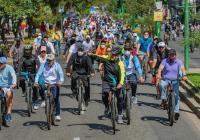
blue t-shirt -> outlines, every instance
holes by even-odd
[[[151,44],[153,40],[151,39],[153,38],[147,38],[146,41],[143,37],[141,38],[140,38],[139,42],[140,46],[140,50],[139,51],[146,53],[147,53],[148,46],[150,45],[150,42]]]

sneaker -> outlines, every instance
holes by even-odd
[[[134,97],[133,95],[132,100],[133,104],[137,104],[138,102],[137,101],[137,97]]]
[[[55,121],[61,121],[61,117],[58,115],[55,116]]]
[[[45,101],[42,101],[40,107],[44,108],[46,105]]]
[[[118,122],[119,124],[123,124],[123,115],[118,115]]]
[[[9,113],[5,115],[5,119],[6,123],[8,123],[12,122],[12,117],[10,113]]]
[[[177,121],[179,119],[180,115],[179,113],[175,113],[175,121]]]
[[[39,108],[39,107],[35,102],[33,105],[33,109],[36,110],[40,109]]]

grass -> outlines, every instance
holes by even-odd
[[[196,88],[200,91],[200,73],[189,73],[191,74],[187,74],[189,80],[194,84]],[[199,92],[199,94],[200,94],[200,93]]]

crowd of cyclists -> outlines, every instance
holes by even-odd
[[[65,72],[67,77],[71,77],[71,89],[75,98],[77,98],[77,92],[76,87],[78,75],[88,75],[95,76],[99,72],[101,76],[102,86],[102,100],[105,106],[105,114],[108,115],[109,113],[108,107],[110,92],[114,87],[116,90],[118,115],[117,120],[119,124],[123,123],[123,92],[121,92],[127,80],[131,81],[131,88],[132,102],[137,105],[137,86],[139,82],[143,83],[147,82],[144,73],[144,67],[147,66],[145,71],[151,73],[152,77],[151,83],[154,84],[157,90],[157,99],[161,99],[161,107],[165,110],[166,102],[166,95],[167,89],[166,87],[171,80],[175,92],[175,99],[176,103],[175,112],[175,120],[178,120],[179,116],[180,97],[179,96],[179,80],[182,74],[183,79],[187,80],[186,72],[181,60],[176,57],[176,51],[173,47],[169,48],[165,42],[160,38],[156,36],[152,36],[148,31],[144,31],[142,36],[139,36],[137,32],[132,31],[130,26],[124,25],[122,21],[114,21],[110,16],[95,15],[81,18],[68,18],[64,24],[64,32],[59,31],[59,29],[55,26],[55,31],[51,37],[44,33],[38,33],[32,44],[25,46],[20,38],[15,38],[15,42],[10,49],[9,56],[5,55],[2,49],[0,51],[0,87],[6,95],[8,99],[6,121],[9,124],[12,120],[13,92],[17,92],[13,89],[21,87],[23,96],[25,93],[25,80],[20,75],[21,72],[29,72],[31,81],[35,84],[32,88],[33,92],[32,106],[35,111],[40,107],[45,107],[44,96],[45,87],[44,84],[50,84],[52,93],[55,101],[55,121],[61,121],[60,110],[60,100],[59,98],[61,86],[64,82]],[[85,107],[89,106],[90,98],[90,81],[89,77],[82,77],[85,90]],[[66,69],[62,67],[56,59],[60,57],[65,58]],[[7,64],[7,57],[11,57],[13,60],[13,66]],[[40,100],[37,94],[39,88]],[[95,70],[96,66],[98,67],[97,73]]]

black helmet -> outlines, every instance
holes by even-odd
[[[24,48],[24,56],[26,57],[30,57],[32,54],[33,47],[30,45],[26,46]]]
[[[113,47],[111,51],[112,54],[117,55],[121,54],[121,48],[118,46],[113,46]]]
[[[173,54],[177,55],[176,54],[176,50],[174,49],[170,49],[168,53],[168,55]]]

